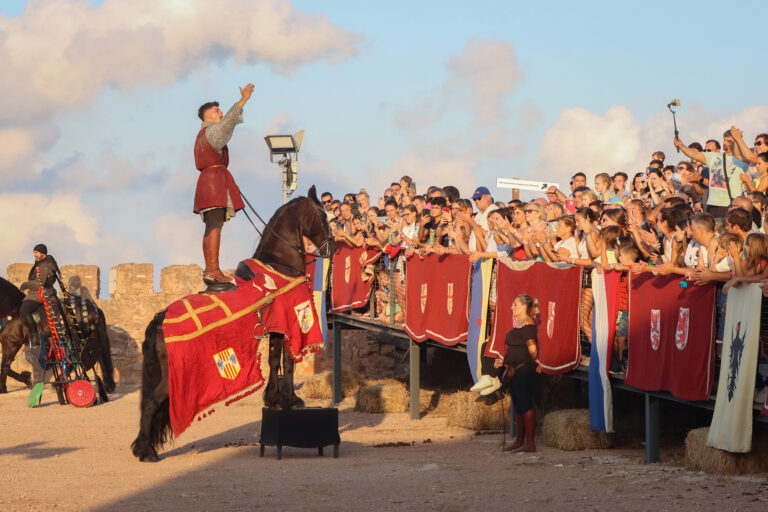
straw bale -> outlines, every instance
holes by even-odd
[[[324,372],[319,374],[308,377],[304,382],[301,389],[303,397],[315,399],[333,399],[333,376],[332,372]],[[351,396],[360,386],[357,376],[351,372],[344,372],[342,375],[342,397]]]
[[[590,426],[589,409],[564,409],[548,413],[544,418],[542,428],[543,440],[546,445],[567,451],[607,448],[611,447],[612,441],[612,436],[604,432],[591,430]]]
[[[477,393],[466,391],[459,391],[446,398],[444,405],[442,396],[437,408],[438,415],[446,415],[448,420],[446,425],[474,430],[497,430],[509,428],[509,419],[510,397],[505,395],[503,399],[495,404],[489,406],[476,402]]]
[[[409,407],[409,394],[405,385],[398,381],[389,381],[391,382],[367,385],[359,388],[355,408],[356,410],[369,413],[398,413],[407,412]]]
[[[753,432],[752,452],[742,454],[729,452],[711,447],[706,445],[709,427],[703,427],[689,431],[685,441],[685,461],[686,469],[721,474],[741,474],[758,473],[768,471],[768,432],[758,431]]]

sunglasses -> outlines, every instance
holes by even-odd
[[[333,201],[331,200],[323,200],[322,203],[325,204],[329,204]]]
[[[678,169],[676,170],[681,171],[687,171],[687,168],[683,166],[680,166],[676,168]]]
[[[756,146],[762,146],[766,144],[763,141],[759,140],[758,140],[754,142],[755,147]]]

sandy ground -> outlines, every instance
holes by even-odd
[[[63,511],[228,510],[436,510],[459,511],[576,509],[583,510],[768,510],[768,474],[734,478],[684,471],[680,449],[664,452],[662,464],[644,465],[641,450],[597,450],[581,452],[562,452],[540,444],[536,454],[501,454],[501,435],[477,435],[470,431],[446,427],[446,419],[428,417],[411,422],[406,414],[373,415],[355,412],[351,398],[340,405],[341,457],[333,459],[329,448],[321,458],[312,450],[285,448],[283,460],[275,460],[276,448],[267,448],[264,459],[258,456],[261,406],[259,398],[249,397],[197,423],[161,453],[161,463],[139,463],[128,448],[137,432],[139,391],[120,387],[111,402],[85,409],[57,405],[53,391],[45,390],[42,405],[30,410],[26,405],[27,390],[18,388],[0,397],[0,458],[4,473],[0,481],[0,511],[54,510]],[[308,405],[328,405],[317,400]],[[391,442],[400,446],[376,446]]]

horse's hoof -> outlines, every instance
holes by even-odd
[[[4,387],[0,387],[0,394],[6,394],[8,391],[6,386],[2,386]]]
[[[280,406],[284,409],[301,409],[306,408],[305,402],[300,398],[294,394],[289,397],[281,397]]]
[[[277,392],[271,389],[266,389],[264,395],[264,403],[265,407],[273,409],[281,408],[280,407],[281,398]]]
[[[116,384],[114,380],[110,379],[109,380],[109,381],[104,382],[104,384],[106,392],[110,394],[114,392],[116,388]]]
[[[24,371],[20,373],[21,379],[21,380],[27,387],[31,389],[33,387],[32,378],[31,379],[32,375],[29,371]]]
[[[154,451],[150,453],[139,457],[140,462],[159,462],[159,458],[156,452],[154,452]]]

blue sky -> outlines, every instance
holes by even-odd
[[[764,106],[761,29],[743,21],[763,12],[758,2],[735,2],[727,7],[715,2],[647,2],[641,5],[607,2],[351,2],[267,1],[289,13],[287,20],[244,8],[261,2],[230,1],[230,9],[206,15],[209,45],[187,63],[183,52],[169,54],[120,29],[140,30],[141,19],[165,8],[157,27],[162,36],[193,47],[195,37],[184,33],[184,15],[211,2],[175,0],[32,1],[3,0],[0,30],[31,35],[28,45],[1,48],[0,60],[17,58],[18,72],[5,75],[22,92],[0,110],[19,109],[19,114],[0,116],[0,131],[22,129],[32,142],[0,160],[3,187],[0,205],[46,204],[42,211],[28,210],[20,224],[3,219],[6,239],[0,246],[0,266],[31,259],[31,245],[47,239],[61,263],[93,263],[107,269],[126,260],[154,262],[157,268],[174,263],[202,263],[199,246],[202,224],[190,213],[196,175],[190,150],[199,125],[194,113],[200,103],[216,97],[226,106],[238,100],[237,86],[253,81],[257,88],[230,145],[233,172],[244,193],[267,214],[280,204],[278,167],[268,161],[263,138],[269,131],[307,131],[300,160],[299,193],[313,183],[338,195],[365,187],[375,195],[403,173],[413,175],[422,191],[427,185],[457,183],[466,197],[476,185],[493,185],[497,176],[557,179],[563,186],[574,171],[639,171],[656,148],[672,154],[669,99],[681,98],[679,125],[684,141],[717,137],[732,123],[741,123],[747,138],[768,129],[768,108]],[[255,248],[255,233],[243,217],[225,225],[221,260],[231,267]],[[218,33],[251,17],[250,26],[280,27],[268,42],[241,42]],[[39,40],[78,42],[84,32],[95,42],[50,60],[33,58]],[[54,99],[35,89],[34,74],[57,77],[61,60],[77,72],[73,80],[51,80],[51,87],[65,90]],[[35,33],[41,7],[60,6],[58,26]],[[47,107],[28,118],[20,104],[40,105]],[[288,59],[279,52],[283,39],[292,48]],[[483,120],[479,104],[494,114]],[[504,200],[510,191],[492,189]],[[99,25],[110,29],[93,35]],[[76,9],[90,3],[87,13]],[[266,58],[258,45],[268,46]]]

